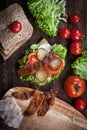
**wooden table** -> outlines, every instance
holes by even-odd
[[[11,4],[17,2],[15,3],[19,3],[23,8],[26,14],[34,28],[34,31],[32,36],[30,40],[17,51],[5,62],[3,60],[1,56],[0,59],[0,98],[4,95],[7,90],[15,86],[24,86],[34,88],[39,87],[35,85],[29,82],[24,82],[20,80],[18,78],[15,70],[17,61],[27,48],[30,47],[31,44],[36,43],[43,38],[46,38],[50,43],[51,44],[56,43],[60,43],[65,46],[69,49],[69,43],[72,41],[68,40],[61,40],[59,36],[57,34],[57,37],[53,38],[47,36],[47,35],[37,28],[35,24],[31,14],[28,11],[26,5],[26,1],[24,0],[0,0],[0,8],[1,10],[5,8]],[[61,27],[67,26],[71,28],[71,29],[76,28],[78,28],[82,30],[84,37],[82,43],[84,48],[86,49],[87,47],[87,1],[85,0],[67,0],[66,8],[66,12],[69,17],[71,13],[75,11],[76,12],[81,16],[81,21],[79,24],[75,25],[70,24],[69,22],[67,23],[65,23],[61,21],[58,27],[58,31]],[[58,97],[68,103],[72,105],[74,100],[75,99],[71,99],[73,98],[68,97],[63,88],[63,83],[66,77],[72,74],[72,68],[71,70],[70,65],[76,58],[77,57],[73,56],[68,52],[66,59],[66,64],[65,68],[62,73],[58,79],[56,79],[50,83],[40,87],[39,88],[40,90],[45,91],[49,90],[53,87],[59,88],[58,89],[58,93],[57,97]],[[85,92],[82,96],[86,101],[87,103],[87,88]],[[87,109],[82,113],[86,116],[87,114]]]

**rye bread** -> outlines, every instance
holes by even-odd
[[[4,54],[6,56],[10,54],[8,53],[11,53],[15,51],[20,47],[22,47],[20,46],[24,44],[22,43],[24,43],[30,38],[26,37],[24,37],[26,38],[16,43],[12,46],[8,48],[4,49],[2,49],[4,48],[0,46],[0,52]]]
[[[9,58],[13,53],[14,52],[28,40],[31,36],[33,32],[33,28],[26,16],[23,10],[20,5],[19,5],[16,3],[15,3],[11,5],[4,10],[0,12],[0,52],[4,59],[5,60]],[[18,20],[20,23],[21,21],[22,26],[22,30],[18,33],[15,33],[17,34],[11,32],[8,27],[9,25],[15,21]]]
[[[12,50],[8,52],[8,55],[7,55],[3,52],[0,50],[0,53],[4,60],[4,61],[8,59],[14,52],[20,48],[23,44],[24,43],[28,40],[28,36],[27,38],[22,40],[23,41],[18,42],[18,46],[17,44]]]

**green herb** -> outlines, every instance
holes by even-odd
[[[83,51],[82,54],[82,56],[77,58],[77,60],[73,63],[71,64],[71,68],[73,68],[73,70],[74,74],[78,75],[84,79],[87,80],[87,51]]]
[[[66,0],[60,0],[62,1],[56,0],[28,0],[27,3],[28,8],[32,14],[35,18],[35,21],[38,27],[43,31],[49,36],[56,36],[57,28],[58,25],[61,19],[66,21],[65,18],[62,17],[61,14],[65,15],[65,8]]]

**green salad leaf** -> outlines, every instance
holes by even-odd
[[[57,28],[58,25],[61,19],[65,20],[66,22],[66,19],[64,18],[62,18],[61,14],[65,15],[65,8],[66,0],[60,0],[62,1],[56,0],[27,0],[27,4],[28,8],[32,14],[35,18],[35,21],[38,27],[43,31],[49,36],[56,36]]]
[[[44,85],[42,84],[48,83],[55,79],[56,78],[58,78],[61,73],[59,73],[54,75],[53,75],[46,80],[45,82],[41,83],[35,80],[35,79],[34,75],[32,75],[20,76],[20,79],[24,81],[29,81],[33,83],[35,83],[39,85]],[[26,50],[24,56],[18,61],[19,65],[19,69],[21,69],[23,67],[27,60],[28,55],[30,52],[34,52],[37,51],[38,47],[38,44],[32,44],[30,48]],[[67,51],[67,49],[61,45],[59,44],[55,44],[51,46],[51,50],[56,54],[59,55],[65,62],[65,58]]]
[[[59,45],[55,44],[51,47],[51,48],[55,54],[59,55],[62,59],[66,59],[65,58],[67,51],[65,47],[63,47],[60,43]]]
[[[71,64],[71,68],[73,68],[73,70],[74,74],[78,75],[84,79],[87,80],[87,51],[85,51],[87,50],[83,51],[81,57],[78,57],[76,61]]]

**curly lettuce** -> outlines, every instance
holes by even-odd
[[[65,15],[65,8],[66,0],[60,0],[62,1],[58,0],[27,0],[27,4],[28,8],[33,16],[34,16],[35,20],[37,26],[49,36],[56,36],[57,28],[58,25],[61,19],[65,20],[66,21],[65,17],[64,19],[61,14]]]
[[[82,78],[86,80],[87,80],[87,50],[85,50],[84,52],[83,50],[81,57],[78,57],[76,61],[71,64],[71,68],[73,69],[74,74],[78,75]]]
[[[60,43],[59,45],[55,44],[53,45],[52,45],[51,49],[52,49],[54,53],[58,55],[63,59],[65,59],[65,58],[67,51],[65,48],[66,47],[63,47]]]

